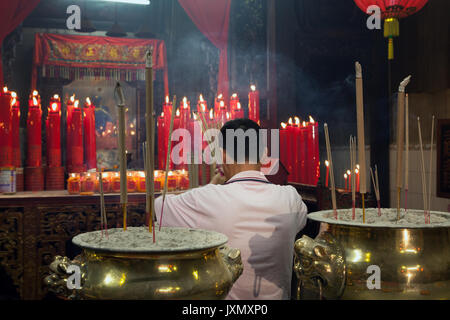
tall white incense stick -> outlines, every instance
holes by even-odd
[[[420,121],[420,117],[417,118],[418,124],[419,141],[421,153],[421,161],[422,169],[421,167],[422,183],[422,187],[423,197],[424,209],[425,223],[427,223],[427,211],[426,213],[427,207],[427,197],[426,192],[427,188],[426,187],[425,168],[425,164],[423,149],[422,137],[421,130]]]
[[[327,155],[329,163],[329,170],[331,187],[331,191],[332,205],[334,213],[335,219],[338,219],[337,212],[336,197],[335,184],[334,177],[333,164],[329,137],[328,126],[325,122],[324,126],[326,145]]]
[[[355,62],[356,88],[356,96],[357,118],[357,132],[358,154],[358,159],[360,167],[360,191],[362,204],[363,216],[363,223],[365,223],[365,205],[364,198],[366,191],[367,186],[366,181],[366,174],[365,147],[365,142],[364,113],[363,90],[362,68],[359,62]]]
[[[430,154],[430,160],[429,173],[428,192],[428,202],[427,200],[428,208],[428,223],[431,223],[430,219],[431,217],[431,197],[432,173],[433,153],[434,133],[434,129],[435,117],[433,114],[432,119],[431,135]]]
[[[120,201],[122,209],[123,217],[123,229],[127,231],[127,203],[128,199],[127,190],[127,173],[126,150],[126,136],[125,129],[126,131],[125,116],[125,102],[122,89],[118,82],[115,89],[115,93],[118,100],[117,104],[118,110],[119,134],[118,145],[119,149],[120,171]]]
[[[405,187],[404,185],[405,191],[405,201],[404,205],[405,213],[406,215],[407,209],[407,196],[408,192],[409,176],[409,97],[407,93],[405,96]]]
[[[168,181],[169,167],[170,163],[171,143],[171,138],[173,130],[174,118],[175,118],[176,98],[176,94],[173,99],[173,100],[170,125],[169,129],[168,142],[168,148],[166,158],[166,162],[165,179],[162,197],[163,197],[160,218],[159,226],[159,230],[161,230],[163,213],[165,201],[168,185],[167,187]]]
[[[403,170],[403,150],[404,146],[405,126],[405,93],[406,87],[410,81],[411,76],[409,76],[400,83],[398,91],[397,126],[397,165],[396,169],[397,195],[397,220],[401,219],[400,218],[400,202],[401,190],[403,186],[403,176],[402,178]]]
[[[376,196],[378,207],[378,215],[381,216],[380,205],[380,198],[379,187],[377,183],[378,179],[375,179],[375,177],[372,169],[370,166],[370,172],[373,185],[374,189],[374,192]]]

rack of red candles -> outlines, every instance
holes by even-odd
[[[95,193],[99,193],[99,176],[98,172],[92,172],[70,173],[67,182],[67,189],[69,194],[91,195]],[[186,190],[189,188],[189,179],[188,172],[183,169],[181,170],[168,171],[167,184],[167,191],[172,192]],[[146,192],[145,175],[145,171],[127,171],[127,192],[132,193],[142,193]],[[121,179],[120,172],[114,171],[106,171],[102,173],[103,191],[105,193],[120,193],[120,181]],[[155,192],[159,192],[164,188],[165,178],[165,171],[161,170],[154,170],[154,188]]]
[[[280,126],[280,160],[289,172],[288,181],[299,183],[316,186],[320,175],[319,148],[318,123],[310,115],[308,121],[303,121],[298,117],[290,117],[287,123],[282,122]]]
[[[190,101],[185,97],[181,100],[174,117],[173,131],[180,129],[186,129],[189,133],[191,137],[191,151],[198,147],[195,137],[201,137],[204,131],[212,128],[219,129],[227,121],[245,117],[243,108],[236,93],[231,95],[228,105],[223,94],[218,94],[214,100],[214,106],[209,109],[206,101],[200,93],[197,102],[196,110],[192,110]],[[162,113],[157,117],[158,155],[157,164],[159,168],[165,168],[165,164],[168,145],[168,139],[172,108],[172,103],[167,96],[163,104]],[[255,86],[252,84],[248,96],[248,118],[260,124],[260,108],[259,93]],[[171,157],[170,169],[187,169],[187,163],[175,164]],[[205,144],[200,147],[203,150],[208,145]],[[172,142],[172,151],[174,146],[177,142]]]

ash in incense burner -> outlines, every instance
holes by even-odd
[[[80,234],[73,238],[73,243],[82,248],[83,252],[72,261],[65,257],[57,256],[50,266],[51,274],[44,279],[47,286],[60,297],[71,299],[224,299],[234,283],[241,274],[243,269],[239,250],[224,246],[228,239],[225,235],[211,231],[196,229],[163,227],[160,231],[156,229],[156,240],[154,244],[152,234],[146,227],[130,227],[125,230],[117,228],[108,230],[108,237],[97,231]],[[78,289],[67,284],[74,279],[67,270],[79,270],[80,277]]]
[[[405,214],[403,209],[400,218],[397,222],[397,209],[392,208],[382,209],[379,217],[377,208],[367,208],[366,213],[366,223],[362,223],[362,210],[357,208],[354,221],[352,217],[352,209],[337,210],[338,220],[335,219],[333,210],[315,212],[308,215],[308,218],[321,223],[321,233],[314,239],[304,236],[295,242],[295,252],[296,256],[294,269],[299,279],[298,299],[312,296],[331,299],[450,299],[450,213],[431,211],[431,223],[425,224],[424,210],[408,210]]]

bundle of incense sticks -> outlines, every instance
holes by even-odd
[[[100,169],[99,174],[99,178],[100,198],[100,202],[101,224],[101,228],[102,232],[101,233],[103,238],[103,229],[105,232],[105,234],[108,239],[108,234],[107,219],[105,205],[104,195],[103,182],[102,175],[103,169]]]
[[[146,175],[146,214],[148,217],[148,228],[153,234],[153,242],[156,243],[156,238],[154,224],[154,199],[155,201],[154,192],[154,151],[155,123],[154,104],[153,81],[153,46],[146,54],[146,112],[145,116],[146,124],[146,135],[144,164]]]
[[[380,199],[379,183],[378,178],[378,172],[376,164],[375,167],[375,177],[372,169],[370,166],[370,171],[373,184],[374,188],[375,195],[376,195],[378,211],[378,215],[381,216]]]
[[[329,160],[330,175],[331,191],[332,205],[335,219],[337,220],[338,218],[337,211],[336,198],[336,194],[334,177],[333,164],[329,137],[328,126],[325,122],[324,126],[326,145],[327,152],[328,162]]]
[[[356,144],[355,137],[351,136],[350,137],[350,160],[351,175],[352,177],[355,172],[356,164]],[[356,178],[355,176],[351,178],[351,182],[352,200],[352,218],[354,221],[355,217],[355,212],[356,192]]]
[[[119,82],[117,84],[115,89],[115,93],[118,100],[117,104],[118,110],[119,129],[118,142],[119,151],[120,169],[120,201],[122,209],[123,217],[123,229],[126,230],[127,228],[127,202],[128,198],[127,191],[127,173],[126,150],[126,136],[125,129],[126,131],[125,116],[125,102],[123,92]]]
[[[171,116],[168,139],[168,148],[166,158],[166,162],[165,179],[162,197],[163,197],[161,211],[160,217],[159,230],[161,230],[163,220],[163,216],[165,201],[166,196],[167,192],[167,187],[169,168],[170,161],[171,145],[171,138],[173,130],[174,119],[175,115],[176,99],[176,94],[173,99],[172,109]]]
[[[425,163],[423,149],[422,136],[421,132],[420,117],[417,118],[418,124],[419,141],[421,153],[421,164],[422,186],[423,198],[424,208],[425,224],[429,223],[428,222],[427,215],[427,200],[426,189],[425,168]]]

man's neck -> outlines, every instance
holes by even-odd
[[[226,171],[225,173],[227,180],[234,176],[235,175],[241,172],[248,171],[260,171],[260,165],[258,164],[234,164],[227,167],[228,170],[224,170]]]

